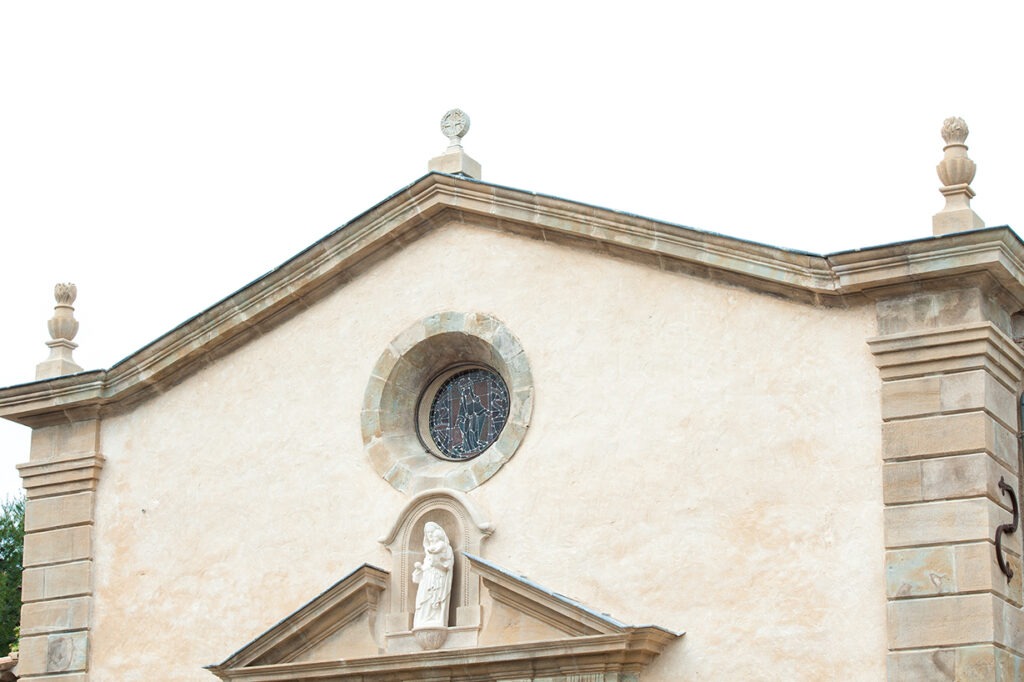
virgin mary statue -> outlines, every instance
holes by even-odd
[[[446,534],[440,525],[434,522],[427,522],[424,527],[423,547],[425,555],[424,561],[415,563],[412,579],[418,586],[413,624],[413,630],[427,628],[446,628],[448,619],[448,609],[451,592],[454,557],[452,549]]]

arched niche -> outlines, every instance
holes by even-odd
[[[379,540],[392,554],[392,564],[386,632],[390,635],[410,632],[415,604],[416,585],[411,581],[414,564],[424,558],[422,547],[424,525],[432,520],[445,530],[455,555],[449,627],[478,629],[481,622],[480,595],[480,581],[470,570],[463,553],[479,554],[483,540],[493,532],[493,526],[479,507],[463,493],[445,489],[435,489],[418,494],[409,501],[388,533]]]

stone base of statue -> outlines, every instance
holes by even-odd
[[[445,643],[448,633],[448,628],[441,626],[425,626],[421,627],[413,628],[413,634],[416,641],[423,650],[433,650],[438,649]]]
[[[479,646],[479,635],[481,628],[478,624],[471,626],[450,626],[445,628],[438,626],[430,626],[385,634],[388,654],[398,654],[413,653],[436,650],[473,648]],[[432,630],[441,630],[444,634],[435,635],[438,645],[436,649],[428,648],[432,643],[428,634]]]

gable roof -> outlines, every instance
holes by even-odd
[[[106,370],[89,371],[0,389],[0,416],[31,426],[74,420],[116,405],[120,410],[172,384],[310,304],[388,254],[437,227],[454,222],[464,222],[559,243],[579,245],[614,256],[639,261],[656,268],[724,282],[817,305],[847,305],[883,287],[978,272],[988,273],[1024,305],[1024,243],[1007,227],[991,228],[823,256],[764,245],[545,195],[509,188],[459,176],[430,173],[389,197],[277,267]]]

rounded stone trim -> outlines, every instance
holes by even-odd
[[[492,476],[512,457],[524,438],[532,411],[534,388],[528,361],[518,340],[499,319],[483,313],[443,312],[420,320],[398,335],[383,352],[373,369],[364,396],[361,424],[364,448],[375,470],[398,491],[416,493],[434,488],[445,488],[465,492],[474,489]],[[509,415],[506,423],[495,443],[474,458],[462,461],[441,460],[426,448],[420,437],[420,402],[425,390],[440,375],[451,368],[465,365],[477,365],[491,368],[501,376],[509,391]]]

